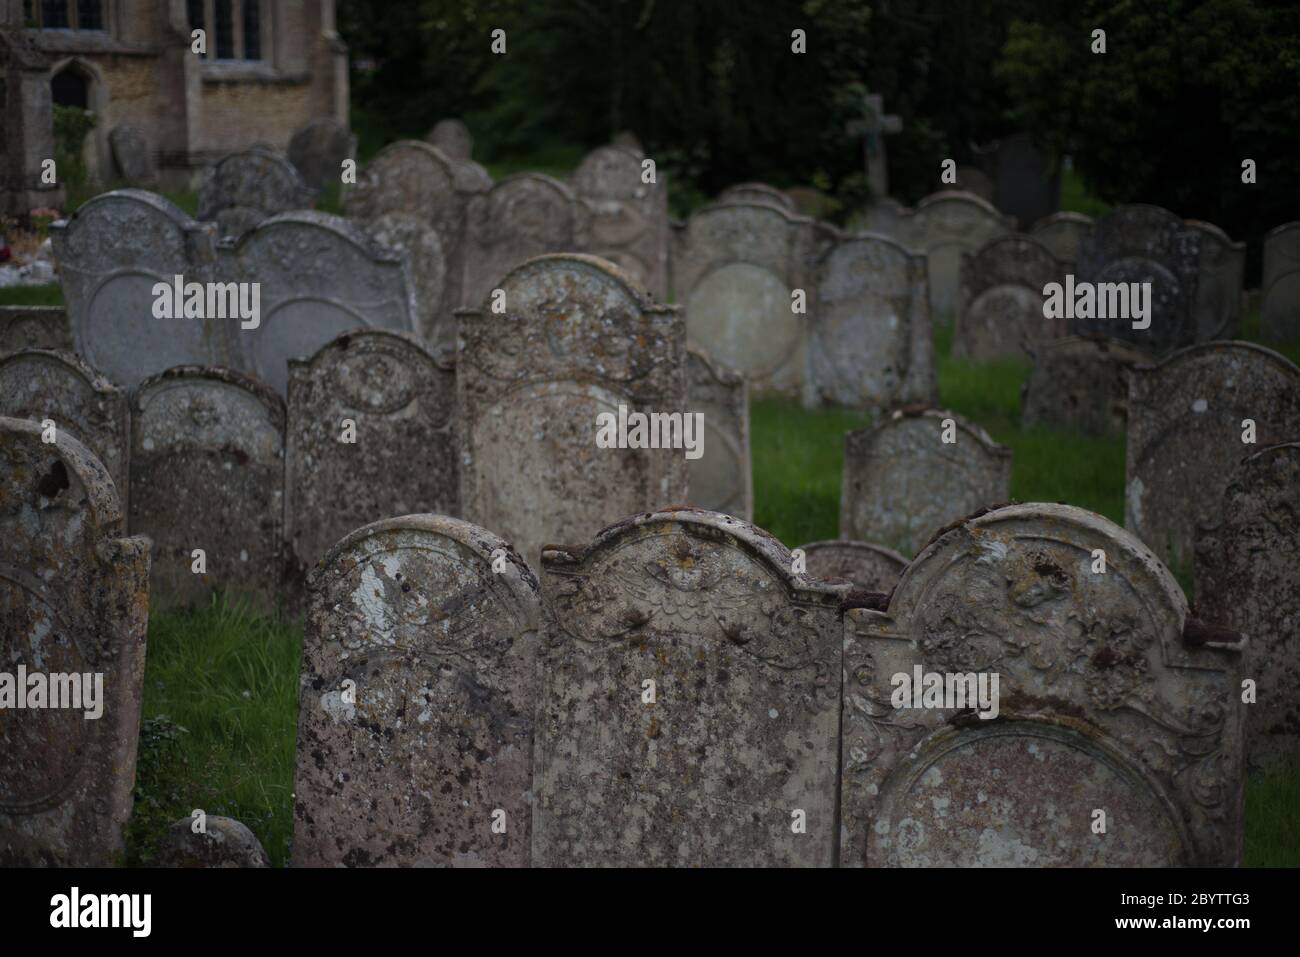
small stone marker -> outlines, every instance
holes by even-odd
[[[204,823],[204,831],[196,834],[193,829],[194,821],[191,817],[182,818],[169,827],[161,840],[152,865],[158,867],[183,868],[266,868],[270,866],[269,856],[254,834],[238,820],[220,816],[206,816]]]
[[[134,187],[156,188],[158,184],[158,171],[152,148],[141,129],[131,126],[118,126],[109,133],[109,144],[118,177]]]
[[[467,161],[472,159],[473,138],[468,129],[461,120],[454,118],[446,118],[437,122],[426,136],[426,142],[439,149],[451,159],[457,161]]]

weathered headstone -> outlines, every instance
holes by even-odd
[[[24,695],[25,706],[19,710],[10,699],[0,721],[0,866],[106,866],[121,863],[124,829],[131,812],[140,714],[148,604],[149,543],[141,538],[126,538],[122,512],[109,474],[91,452],[66,433],[44,443],[38,422],[0,417],[0,670],[9,680],[8,696]]]
[[[687,406],[684,322],[676,308],[655,304],[629,277],[605,261],[582,255],[553,255],[529,260],[492,284],[504,292],[505,312],[494,313],[488,296],[481,309],[460,311],[456,376],[461,510],[466,519],[496,530],[534,564],[544,543],[582,539],[620,516],[686,500],[687,462],[683,449],[597,447],[599,414],[682,413],[683,439]]]
[[[1029,230],[1030,235],[1049,249],[1056,258],[1064,263],[1068,272],[1073,272],[1078,261],[1080,248],[1086,236],[1091,232],[1093,221],[1091,217],[1075,212],[1057,212],[1040,219]]]
[[[440,347],[453,347],[454,323],[449,321],[447,291],[449,258],[436,228],[406,213],[387,213],[368,224],[370,237],[374,242],[404,258],[414,293],[415,327],[428,342]]]
[[[772,205],[788,213],[796,213],[795,204],[788,194],[777,188],[761,182],[747,182],[730,186],[722,191],[717,198],[717,203],[764,204]]]
[[[989,200],[1001,211],[1011,216],[1024,228],[1059,209],[1060,199],[1060,169],[1051,154],[1039,148],[1028,134],[1022,132],[1003,137],[978,151],[978,161],[991,178]]]
[[[118,126],[111,131],[108,138],[117,176],[132,187],[156,188],[159,180],[157,166],[152,149],[143,131],[133,126]]]
[[[1241,862],[1243,817],[1242,712],[1239,683],[1242,645],[1234,634],[1205,644],[1174,578],[1134,537],[1100,516],[1070,506],[1037,504],[1003,507],[950,529],[909,565],[884,612],[853,607],[845,615],[841,865],[846,866],[1234,866]],[[975,691],[982,676],[990,693],[996,673],[996,720],[985,720],[995,699],[923,702],[931,706],[894,708],[897,674],[915,680],[918,674]],[[1099,553],[1104,553],[1105,572],[1096,571]]]
[[[826,540],[803,545],[808,576],[821,579],[834,578],[850,581],[856,589],[887,594],[893,589],[908,563],[907,559],[895,550],[867,542],[847,540]]]
[[[956,175],[956,183],[952,185],[953,189],[970,193],[990,203],[994,203],[994,196],[995,188],[992,180],[983,170],[969,166],[958,166],[955,171]]]
[[[961,262],[961,293],[954,331],[953,350],[955,355],[980,361],[1023,356],[1023,343],[1039,343],[1062,336],[1065,331],[1065,320],[1044,317],[1044,288],[1048,283],[1065,281],[1066,268],[1045,246],[1022,234],[996,238],[973,253],[963,251]]]
[[[181,366],[149,379],[134,393],[132,415],[130,526],[133,532],[148,535],[154,542],[151,581],[155,606],[205,606],[214,588],[248,600],[259,613],[273,612],[278,604],[281,562],[284,473],[284,401],[260,382],[226,369]]]
[[[313,567],[347,532],[377,520],[415,513],[458,513],[457,451],[454,434],[455,375],[450,357],[432,355],[416,337],[388,331],[365,330],[341,335],[311,357],[290,361],[286,437],[286,538],[292,574],[299,575]]]
[[[1232,339],[1238,335],[1241,317],[1242,296],[1246,259],[1245,242],[1233,242],[1222,229],[1212,224],[1196,220],[1186,220],[1185,224],[1202,234],[1199,248],[1197,294],[1194,310],[1196,341],[1201,342],[1219,339]]]
[[[883,543],[912,556],[942,527],[981,508],[1008,501],[1012,460],[1011,450],[994,442],[983,429],[953,412],[930,409],[919,413],[898,410],[874,425],[845,434],[840,511],[840,538]]]
[[[242,822],[228,817],[214,816],[205,817],[203,831],[194,832],[194,818],[186,817],[174,822],[160,840],[156,854],[150,863],[156,867],[183,868],[265,868],[270,866],[270,858],[256,837]]]
[[[654,183],[644,183],[642,176],[642,154],[606,145],[588,153],[571,178],[571,186],[588,208],[587,252],[612,262],[634,277],[661,301],[667,298],[669,226],[667,200],[667,183],[660,173]]]
[[[205,221],[216,221],[223,236],[238,236],[271,216],[284,212],[312,207],[318,192],[307,185],[296,168],[285,156],[270,150],[253,148],[228,155],[207,170],[198,195],[198,219]]]
[[[1153,366],[1134,367],[1130,375],[1127,445],[1125,524],[1176,572],[1191,572],[1193,534],[1198,521],[1215,521],[1233,466],[1256,447],[1287,441],[1300,433],[1300,370],[1283,356],[1247,342],[1213,342],[1179,350]]]
[[[753,499],[748,385],[741,377],[712,360],[704,350],[692,343],[687,344],[687,409],[704,415],[703,456],[688,461],[688,484],[691,500],[701,507],[735,516],[748,521],[752,519]]]
[[[810,317],[800,320],[811,324],[810,345],[811,392],[815,399],[852,407],[886,408],[897,404],[933,402],[937,397],[925,257],[913,253],[884,236],[857,235],[834,244],[821,258],[815,270],[815,297]]]
[[[554,624],[546,652],[538,722],[534,862],[541,866],[833,866],[836,842],[836,754],[840,705],[840,598],[850,587],[793,575],[791,553],[774,538],[742,520],[699,509],[678,508],[629,517],[603,530],[589,546],[553,547],[543,554],[544,590]]]
[[[341,182],[342,164],[345,159],[354,159],[356,154],[356,139],[345,126],[331,118],[316,118],[296,131],[291,138],[288,147],[288,157],[310,187],[320,189],[331,183]]]
[[[882,205],[888,198],[888,164],[884,136],[901,132],[903,128],[901,117],[884,113],[883,100],[881,94],[868,94],[864,92],[862,117],[849,122],[845,128],[849,136],[862,136],[865,171],[874,206]]]
[[[1274,228],[1265,237],[1263,249],[1263,270],[1261,288],[1262,302],[1260,312],[1261,334],[1270,341],[1300,339],[1300,222],[1293,222]]]
[[[429,144],[439,149],[451,159],[457,161],[466,161],[472,159],[473,138],[465,124],[461,120],[454,118],[445,118],[435,124],[425,138]]]
[[[1135,366],[1151,363],[1150,357],[1123,341],[1097,338],[1065,337],[1057,340],[1033,344],[1030,350],[1033,367],[1022,394],[1022,425],[1026,427],[1041,426],[1092,435],[1123,434],[1128,416],[1129,371]]]
[[[540,615],[537,577],[504,540],[467,522],[435,515],[412,515],[367,525],[342,539],[313,574],[300,681],[293,863],[300,866],[527,866],[530,862],[533,780],[533,745]]]
[[[66,311],[62,306],[0,306],[0,355],[28,349],[49,349],[63,351],[73,351],[72,335]]]

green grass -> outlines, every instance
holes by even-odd
[[[1300,787],[1300,772],[1292,768],[1251,774],[1248,778],[1246,789],[1244,857],[1248,867],[1295,867],[1300,865]]]
[[[0,305],[41,306],[52,306],[63,305],[62,285],[56,282],[42,285],[12,286],[0,288]]]

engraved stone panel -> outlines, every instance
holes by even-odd
[[[1041,425],[1062,430],[1092,435],[1123,434],[1128,416],[1128,373],[1133,367],[1151,362],[1147,354],[1120,340],[1080,337],[1065,337],[1061,339],[1033,344],[1031,351],[1033,367],[1022,394],[1022,426],[1029,427]]]
[[[712,361],[704,350],[688,342],[687,359],[688,411],[704,414],[703,455],[687,462],[690,498],[701,507],[751,520],[753,507],[752,470],[750,444],[748,387],[746,382],[732,371]]]
[[[255,147],[228,155],[206,171],[198,196],[198,219],[205,221],[216,221],[223,236],[238,236],[274,214],[313,207],[318,191],[308,186],[292,163],[284,156],[272,150]]]
[[[892,549],[862,541],[842,540],[826,540],[800,546],[806,555],[807,576],[821,579],[833,578],[848,580],[858,589],[870,592],[887,593],[893,589],[909,560]]]
[[[1046,246],[1056,258],[1064,263],[1067,272],[1074,272],[1078,261],[1081,244],[1090,233],[1093,226],[1093,219],[1086,215],[1074,212],[1056,212],[1038,220],[1029,230],[1031,237]]]
[[[74,349],[71,331],[66,311],[62,306],[0,306],[0,355],[27,349],[50,349],[70,352]]]
[[[1291,340],[1300,338],[1300,222],[1283,224],[1270,231],[1264,240],[1261,318],[1261,333],[1268,340]]]
[[[642,182],[642,154],[620,147],[605,146],[588,153],[571,178],[572,189],[587,206],[589,221],[586,251],[612,262],[630,274],[660,300],[666,299],[668,292],[668,188],[661,173],[653,184]]]
[[[954,330],[953,350],[956,355],[979,361],[1024,356],[1024,343],[1036,343],[1060,337],[1065,334],[1065,320],[1044,317],[1044,288],[1048,283],[1065,281],[1065,267],[1045,246],[1026,236],[1012,235],[994,239],[976,252],[962,254],[960,306]]]

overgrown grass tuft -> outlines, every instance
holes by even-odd
[[[0,305],[35,306],[56,306],[64,304],[61,285],[57,282],[39,285],[8,286],[0,289]]]

